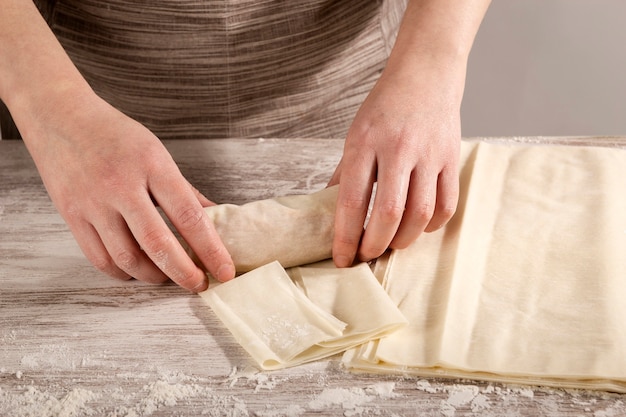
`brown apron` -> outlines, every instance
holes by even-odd
[[[99,95],[126,114],[142,123],[162,139],[183,138],[267,137],[343,137],[355,113],[380,74],[393,42],[407,0],[59,0],[50,2],[41,0],[39,6],[54,32],[81,72]]]

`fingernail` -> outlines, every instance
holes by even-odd
[[[223,264],[218,268],[217,273],[216,279],[221,282],[223,282],[227,281],[231,279],[235,276],[235,269],[233,265],[228,263],[224,264]]]

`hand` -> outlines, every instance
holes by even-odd
[[[387,248],[404,248],[414,241],[423,231],[434,231],[446,224],[455,212],[458,198],[458,165],[460,141],[460,98],[462,94],[442,71],[415,66],[409,71],[388,67],[358,112],[347,135],[343,156],[329,184],[340,184],[336,214],[333,257],[338,267],[350,266],[355,259],[366,261],[379,257]],[[377,187],[370,218],[365,230],[363,229],[372,190],[376,181]]]
[[[146,282],[159,283],[170,279],[183,287],[196,292],[206,289],[208,284],[205,273],[193,263],[155,206],[156,203],[193,250],[212,276],[220,280],[232,279],[235,272],[233,263],[202,207],[211,203],[188,183],[163,145],[148,129],[122,114],[97,97],[89,97],[85,103],[75,103],[67,109],[55,109],[55,115],[62,123],[47,122],[43,128],[25,129],[27,135],[38,135],[27,142],[51,198],[66,221],[85,255],[97,268],[114,277],[122,279],[135,278]]]

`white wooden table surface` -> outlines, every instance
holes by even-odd
[[[56,212],[21,141],[0,141],[0,416],[298,416],[321,415],[368,416],[584,416],[605,417],[626,415],[626,395],[503,385],[473,381],[443,380],[349,373],[341,368],[338,358],[275,372],[261,373],[199,297],[174,285],[152,286],[135,281],[121,282],[98,273],[84,258],[60,216]],[[308,192],[324,187],[341,155],[342,140],[247,140],[179,141],[165,143],[189,180],[214,201],[238,203],[279,195]],[[517,138],[527,142],[589,143],[626,147],[626,138]]]

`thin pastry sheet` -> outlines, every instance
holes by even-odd
[[[394,251],[387,262],[381,260],[378,265],[385,289],[408,320],[409,325],[383,338],[347,352],[343,361],[350,369],[380,372],[398,372],[429,376],[469,377],[499,381],[598,389],[626,392],[626,215],[626,150],[589,147],[509,145],[464,142],[462,152],[461,198],[457,214],[444,229],[421,237],[407,249]]]
[[[366,264],[350,268],[337,269],[329,264],[298,268],[290,271],[297,281],[297,286],[278,262],[274,261],[225,283],[213,285],[206,291],[200,294],[247,352],[252,356],[262,369],[277,369],[312,361],[342,352],[351,347],[388,333],[405,324],[406,320],[391,301]],[[365,305],[364,301],[372,303],[374,307]]]

